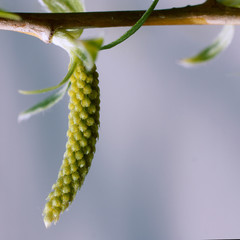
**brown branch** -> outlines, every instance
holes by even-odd
[[[217,5],[218,4],[216,0],[205,0],[207,1],[203,4],[208,5],[212,5],[210,6]]]
[[[0,19],[0,29],[5,30],[17,31],[32,35],[47,43],[50,43],[52,36],[56,29],[73,28],[97,28],[116,27],[131,26],[135,24],[139,18],[143,15],[144,11],[114,11],[112,12],[95,12],[73,13],[17,13],[22,19],[22,21],[16,21],[5,19]],[[144,25],[221,25],[229,24],[236,25],[240,25],[240,10],[236,8],[225,7],[213,0],[208,0],[203,4],[192,6],[188,6],[181,8],[177,8],[153,11],[152,13]]]

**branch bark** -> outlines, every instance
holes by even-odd
[[[20,21],[16,21],[0,18],[0,30],[6,30],[17,31],[37,37],[46,43],[50,43],[54,33],[57,29],[72,28],[70,29],[79,28],[96,28],[119,27],[131,26],[135,24],[140,17],[144,14],[144,11],[115,11],[111,12],[95,12],[73,13],[16,13],[23,19]],[[240,9],[227,7],[220,4],[213,0],[209,0],[204,3],[199,5],[153,11],[152,13],[144,25],[150,26],[157,25],[223,25],[227,24],[234,25],[240,25]]]

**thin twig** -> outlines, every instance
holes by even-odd
[[[144,11],[115,11],[111,12],[95,12],[73,13],[17,13],[22,19],[22,21],[16,21],[5,19],[0,19],[0,29],[5,30],[17,31],[32,35],[39,38],[46,43],[50,43],[52,36],[56,29],[67,28],[95,28],[118,27],[130,26],[134,25],[137,21],[144,13]],[[240,25],[240,9],[227,7],[210,0],[203,4],[192,6],[188,6],[181,8],[176,8],[161,10],[154,10],[144,25],[213,25],[223,25],[227,24],[236,25]]]

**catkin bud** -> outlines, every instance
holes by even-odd
[[[69,128],[67,132],[68,141],[67,142],[63,160],[56,183],[52,186],[52,191],[49,195],[43,212],[44,220],[46,227],[50,226],[52,222],[56,223],[63,212],[73,200],[77,192],[80,188],[83,182],[85,177],[89,170],[95,149],[96,138],[98,137],[99,117],[99,110],[100,96],[98,84],[98,76],[95,66],[91,71],[87,71],[80,61],[79,63],[70,79],[71,83],[71,86],[68,93],[70,97],[69,110],[70,110],[69,117]]]

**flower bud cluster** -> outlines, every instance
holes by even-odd
[[[95,66],[89,73],[87,71],[80,61],[70,79],[71,85],[68,93],[70,97],[69,110],[70,110],[69,117],[69,127],[67,133],[68,140],[66,146],[66,150],[56,183],[52,186],[52,190],[47,199],[48,200],[45,206],[43,214],[46,227],[50,226],[52,222],[57,222],[61,214],[69,205],[74,199],[84,180],[86,175],[89,171],[95,150],[95,146],[98,136],[100,101],[100,93],[98,85],[99,81]]]

